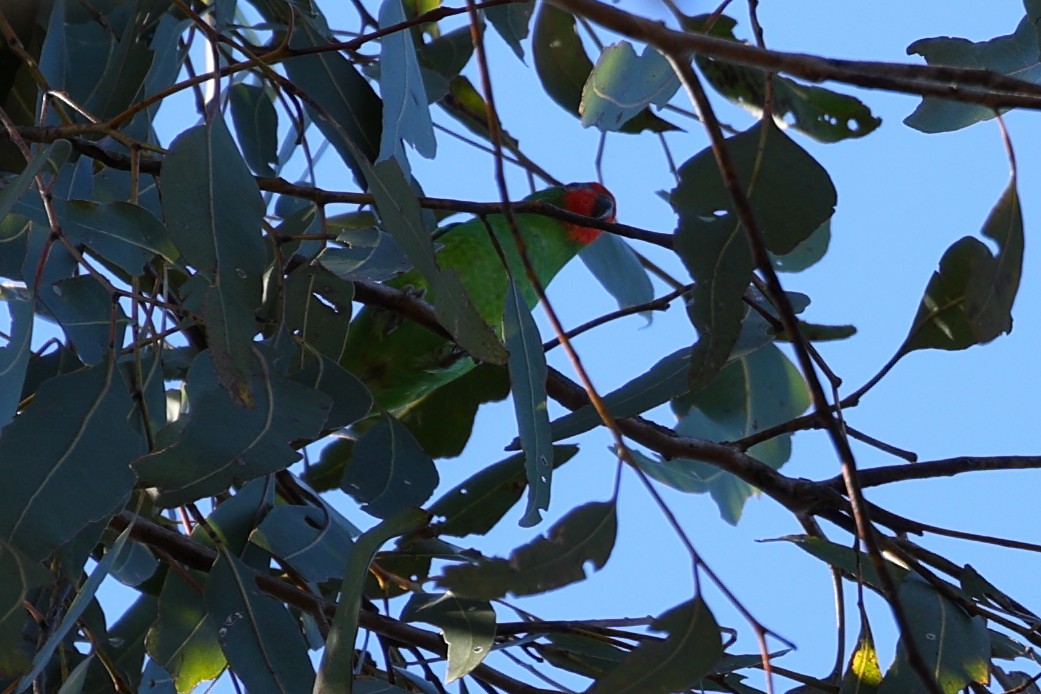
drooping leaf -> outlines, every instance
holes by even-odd
[[[384,227],[393,234],[398,244],[430,286],[436,315],[439,321],[465,350],[477,359],[498,364],[505,363],[506,352],[487,323],[482,319],[467,295],[458,274],[452,270],[443,270],[438,267],[429,233],[424,225],[420,207],[412,190],[400,169],[392,160],[381,162],[374,167],[370,188]]]
[[[536,18],[532,32],[532,47],[536,72],[547,94],[560,106],[577,117],[581,117],[581,106],[585,85],[593,70],[593,66],[578,35],[574,16],[550,3],[542,3]],[[617,129],[622,132],[637,133],[646,130],[660,132],[677,129],[673,125],[644,109]]]
[[[226,552],[222,552],[210,571],[205,589],[205,605],[216,628],[218,640],[230,666],[250,691],[308,692],[312,689],[315,677],[305,644],[295,619],[284,605],[262,592],[256,584],[257,573],[245,563]]]
[[[344,569],[339,601],[318,672],[315,691],[336,691],[351,694],[353,673],[352,668],[356,633],[365,575],[372,560],[379,548],[391,538],[408,533],[429,521],[429,513],[411,507],[382,522],[357,538]]]
[[[702,597],[698,596],[667,611],[655,619],[651,626],[654,630],[669,633],[665,640],[644,642],[605,676],[599,679],[587,690],[588,694],[668,694],[690,688],[710,672],[723,653],[722,640],[718,624]]]
[[[71,153],[71,144],[66,140],[58,140],[37,151],[16,177],[7,181],[0,193],[0,219],[6,218],[16,204],[35,182],[35,177],[49,164],[55,169],[60,169]]]
[[[188,572],[191,583],[178,571],[168,571],[159,594],[158,616],[146,639],[148,657],[166,671],[173,680],[177,691],[190,691],[202,681],[216,678],[224,669],[227,664],[218,640],[217,625],[204,604],[198,587],[206,585],[206,574],[199,572]]]
[[[604,567],[613,549],[617,530],[616,507],[611,502],[591,502],[572,510],[549,529],[546,535],[515,549],[508,560],[499,558],[483,559],[473,564],[449,565],[437,580],[438,584],[457,594],[478,598],[493,599],[501,597],[509,592],[517,596],[541,593],[586,579],[586,564],[591,562],[597,571]]]
[[[352,312],[353,286],[321,265],[310,264],[298,267],[286,277],[282,299],[286,329],[299,337],[309,347],[338,362],[342,355]]]
[[[690,387],[695,391],[710,382],[726,362],[737,339],[744,310],[742,297],[749,283],[754,265],[747,238],[710,150],[706,149],[680,167],[680,182],[669,198],[680,217],[675,239],[676,250],[696,282],[688,309],[699,336],[691,354]],[[726,141],[737,177],[746,195],[768,251],[783,256],[798,247],[831,217],[836,203],[836,192],[826,171],[810,155],[769,122],[758,124]]]
[[[827,252],[831,238],[831,224],[829,219],[807,238],[792,250],[783,255],[771,255],[772,264],[777,272],[800,272],[817,263]]]
[[[7,676],[22,675],[30,670],[33,651],[24,640],[23,631],[30,617],[24,608],[24,602],[29,592],[53,581],[52,575],[37,561],[30,559],[6,542],[0,540],[0,671]]]
[[[87,200],[55,200],[55,212],[61,220],[63,230],[73,242],[85,245],[132,276],[140,274],[144,266],[154,258],[158,256],[170,263],[175,263],[180,255],[165,226],[150,212],[144,208],[128,202],[116,202],[100,203]]]
[[[539,653],[555,666],[591,678],[597,678],[617,666],[628,653],[628,651],[598,638],[590,637],[579,634],[557,633],[548,633],[545,637],[550,644],[540,644]]]
[[[869,624],[862,614],[860,631],[846,671],[843,676],[840,687],[839,694],[875,694],[882,680],[882,676],[877,653]]]
[[[989,680],[988,668],[990,645],[985,619],[979,615],[970,616],[931,585],[916,575],[911,575],[900,584],[898,599],[905,612],[912,633],[902,635],[897,647],[897,655],[882,681],[878,694],[893,694],[917,690],[921,687],[919,677],[908,662],[905,639],[912,639],[929,672],[933,674],[944,694],[955,694],[971,683],[987,684]]]
[[[430,159],[436,155],[436,144],[428,103],[411,32],[403,29],[381,37],[380,72],[380,85],[383,102],[382,133],[378,160],[382,161],[395,156],[401,140],[410,142],[423,157]],[[383,0],[379,12],[379,23],[382,29],[405,22],[405,14],[401,0]]]
[[[41,384],[32,403],[4,429],[0,442],[0,472],[5,480],[5,503],[0,505],[0,539],[8,542],[31,558],[39,559],[49,554],[88,523],[108,517],[126,500],[136,479],[129,463],[144,452],[143,438],[128,425],[127,416],[133,406],[126,387],[113,364],[108,363],[52,378]]]
[[[852,580],[862,580],[864,584],[876,590],[881,590],[881,581],[870,559],[862,553],[858,553],[848,547],[827,541],[820,538],[802,535],[781,537],[776,539],[791,542],[811,555],[842,571],[844,575]],[[887,560],[887,569],[894,582],[901,582],[908,574],[908,570]]]
[[[1039,50],[1038,23],[1041,19],[1041,8],[1036,3],[1025,2],[1026,14],[1013,33],[982,42],[973,42],[963,38],[941,37],[918,40],[908,46],[906,53],[922,55],[928,64],[988,70],[1041,85],[1041,63],[1038,59]],[[933,97],[925,97],[912,114],[903,120],[905,124],[922,132],[933,133],[953,131],[993,117],[997,114],[993,107],[978,104],[950,101]]]
[[[260,175],[275,176],[274,165],[277,161],[277,136],[278,118],[269,91],[263,87],[238,82],[229,89],[229,103],[232,119],[244,159],[253,171]]]
[[[367,81],[341,53],[336,51],[322,51],[291,58],[284,63],[288,75],[294,84],[308,95],[305,107],[319,129],[354,173],[356,179],[361,183],[367,182],[366,169],[375,160],[380,150],[383,104]],[[305,49],[326,45],[334,39],[319,19],[301,14],[297,19],[290,41],[290,48]]]
[[[494,642],[496,627],[495,613],[488,601],[458,596],[448,592],[440,594],[414,593],[407,604],[402,609],[400,619],[404,621],[419,621],[431,624],[439,628],[448,646],[446,684],[454,681],[467,674],[479,665],[489,653]]]
[[[379,518],[388,518],[409,507],[420,507],[431,495],[440,480],[433,462],[418,444],[407,429],[393,416],[385,414],[357,441],[343,474],[340,487],[362,505],[362,510]]]
[[[34,321],[33,306],[31,299],[27,292],[22,292],[0,285],[0,299],[6,304],[11,320],[5,343],[0,349],[0,432],[11,420],[17,411],[28,370]]]
[[[289,376],[293,381],[326,395],[331,400],[331,407],[324,423],[323,430],[334,430],[347,426],[364,418],[370,411],[372,404],[372,398],[364,384],[332,358],[324,355],[313,355],[302,352],[303,366],[294,372],[290,371]]]
[[[996,243],[999,249],[996,257],[984,243],[972,237],[964,237],[948,248],[940,262],[939,270],[933,273],[908,335],[900,351],[904,354],[920,349],[960,350],[978,344],[983,344],[1012,329],[1011,311],[1021,278],[1024,242],[1022,213],[1014,177],[985,221],[982,231],[984,236]]]
[[[520,59],[524,59],[524,52],[521,43],[529,34],[529,23],[535,7],[535,2],[521,2],[485,8],[484,14],[492,25]]]
[[[881,123],[881,119],[874,116],[869,108],[857,98],[820,87],[804,85],[782,76],[773,75],[772,115],[778,123],[809,136],[820,142],[836,142],[846,139],[862,137],[875,130]],[[698,54],[694,60],[710,84],[726,98],[758,116],[762,113],[766,98],[765,73],[758,69],[729,63]],[[708,33],[737,42],[733,30],[737,21],[725,15],[713,16],[714,22]],[[687,18],[688,29],[700,31],[709,15]]]
[[[641,265],[633,250],[626,241],[612,234],[601,234],[597,240],[580,251],[579,256],[585,265],[614,298],[621,309],[650,302],[654,297],[653,287],[646,271]]]
[[[186,423],[176,425],[159,437],[167,442],[165,446],[135,462],[134,467],[143,482],[158,488],[157,503],[164,506],[174,506],[224,491],[231,485],[283,469],[301,457],[289,444],[299,439],[312,440],[317,436],[329,413],[330,399],[323,394],[300,385],[282,376],[257,354],[250,376],[249,385],[255,394],[255,407],[241,408],[219,384],[211,354],[208,350],[195,358],[188,374],[186,387],[190,408]]]
[[[547,367],[537,326],[515,281],[511,278],[507,293],[503,332],[506,346],[509,352],[508,364],[518,430],[525,459],[528,500],[524,515],[519,522],[522,527],[531,527],[541,521],[541,512],[549,508],[552,471],[552,441],[548,415],[548,404],[546,390]]]
[[[482,469],[443,495],[428,508],[434,517],[444,519],[438,526],[438,534],[462,537],[471,534],[486,534],[520,498],[526,485],[526,467],[523,454],[516,454]],[[572,458],[578,451],[578,446],[566,445],[553,447],[553,467],[559,467]]]
[[[222,119],[216,118],[211,124],[193,127],[174,140],[163,169],[163,206],[168,227],[185,260],[206,283],[200,303],[206,324],[208,343],[219,380],[238,404],[251,405],[255,395],[249,388],[252,338],[258,330],[253,313],[259,308],[266,254],[261,235],[264,206],[257,186]]]
[[[582,125],[586,127],[594,125],[603,132],[616,131],[650,105],[665,106],[681,85],[667,59],[653,47],[646,47],[642,55],[637,54],[631,43],[625,41],[605,47],[585,82],[579,107]]]

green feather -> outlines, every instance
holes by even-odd
[[[453,343],[429,330],[390,311],[366,306],[351,323],[342,364],[366,384],[381,407],[391,411],[401,411],[437,388],[463,375],[476,365],[470,357],[460,354]],[[479,314],[501,336],[507,286],[507,278],[501,258],[487,232],[490,227],[530,309],[537,303],[536,292],[528,281],[512,234],[503,215],[489,215],[486,224],[478,218],[450,228],[436,238],[441,247],[436,256],[440,267],[456,271]],[[514,217],[529,258],[541,284],[545,286],[582,247],[580,242],[570,237],[566,223],[542,215],[520,214]],[[436,303],[437,298],[419,273],[412,270],[386,283],[402,290],[417,293],[427,302]],[[564,207],[565,190],[557,186],[528,197]]]

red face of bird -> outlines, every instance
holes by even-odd
[[[564,201],[564,206],[568,211],[609,222],[615,222],[616,204],[614,196],[602,185],[596,182],[569,183],[565,186]],[[602,231],[594,228],[571,225],[569,232],[571,238],[584,246],[590,244],[598,238]]]

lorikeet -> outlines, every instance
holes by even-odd
[[[351,323],[342,364],[368,386],[377,404],[388,411],[402,412],[437,388],[463,375],[476,365],[471,358],[460,353],[452,342],[417,324],[382,308],[365,307]],[[487,232],[490,226],[530,309],[537,303],[536,292],[528,281],[507,221],[502,215],[489,215],[486,225],[480,218],[452,227],[435,239],[441,246],[436,255],[439,267],[455,269],[480,315],[501,337],[508,278],[499,255]],[[544,287],[577,252],[597,238],[601,231],[534,214],[518,214],[515,219],[537,277]],[[600,183],[591,182],[550,188],[531,195],[527,200],[541,200],[577,214],[610,221],[615,219],[615,199]],[[414,269],[388,282],[391,286],[418,293],[428,302],[437,303],[424,278]]]

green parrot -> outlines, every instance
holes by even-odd
[[[363,381],[380,407],[401,414],[436,389],[462,376],[476,366],[472,358],[460,352],[453,342],[389,310],[365,306],[350,324],[342,365]],[[502,261],[487,232],[490,226],[530,309],[537,303],[536,292],[527,279],[514,238],[503,215],[488,215],[487,226],[479,218],[448,228],[436,241],[441,247],[435,256],[441,269],[455,269],[480,316],[502,337],[508,280]],[[583,248],[598,238],[601,230],[573,225],[540,214],[518,214],[515,218],[535,273],[543,287]],[[550,188],[531,195],[525,200],[539,200],[581,215],[608,221],[615,220],[615,198],[600,183],[588,182]],[[431,304],[437,301],[423,277],[414,269],[386,283],[391,286],[420,295]]]

